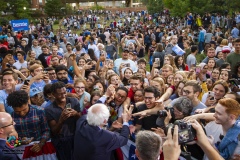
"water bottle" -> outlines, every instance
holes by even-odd
[[[234,152],[232,156],[233,159],[233,156],[238,154],[239,156],[240,152],[240,133],[238,136],[238,143],[237,147],[236,147]]]

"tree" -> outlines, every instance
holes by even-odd
[[[44,8],[45,12],[48,16],[57,16],[65,14],[63,13],[65,12],[62,12],[66,10],[65,6],[62,2],[61,0],[47,0],[47,1]]]
[[[29,6],[29,0],[7,0],[9,1],[4,0],[0,0],[0,12],[6,12],[4,13],[10,12],[14,14],[11,15],[7,14],[6,18],[15,19],[23,19],[30,18],[29,13],[30,13]]]
[[[175,16],[179,16],[183,17],[187,12],[197,13],[200,14],[204,14],[204,12],[218,12],[223,14],[224,12],[227,8],[225,0],[180,0],[182,1],[174,0],[164,0],[164,6],[170,10],[171,15]]]
[[[147,3],[147,8],[150,14],[157,13],[163,10],[163,1],[161,0],[148,0]]]
[[[0,12],[6,12],[7,8],[7,4],[6,0],[0,0],[0,5],[1,3],[0,8]]]
[[[17,0],[15,1],[10,1],[10,7],[11,5],[13,9],[12,9],[14,17],[17,19],[24,19],[22,18],[26,19],[30,18],[30,13],[29,6],[30,2],[29,4],[28,0]]]

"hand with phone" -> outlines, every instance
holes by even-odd
[[[197,74],[201,73],[201,69],[200,66],[196,66],[195,70],[196,74]]]
[[[217,101],[216,101],[215,97],[215,93],[211,91],[209,91],[208,94],[207,99],[205,103],[205,105],[209,107],[214,105],[214,103],[215,105]]]
[[[62,112],[60,117],[59,120],[60,123],[64,123],[70,116],[71,112],[69,111],[72,109],[65,108]]]
[[[156,67],[160,67],[160,59],[159,58],[155,58]]]
[[[48,71],[43,71],[43,79],[45,83],[49,83],[49,78]]]
[[[24,80],[24,82],[22,86],[21,85],[21,90],[23,90],[27,92],[28,93],[29,93],[30,87],[29,83],[30,85],[30,80],[26,80],[28,79]]]
[[[125,65],[124,63],[121,63],[119,67],[119,71],[123,70],[122,69],[123,67],[124,69]]]

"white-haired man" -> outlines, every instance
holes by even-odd
[[[123,124],[121,132],[119,135],[115,133],[102,129],[107,123],[110,113],[107,107],[103,104],[95,104],[88,109],[88,114],[85,116],[83,116],[77,121],[75,134],[74,141],[79,143],[74,143],[74,150],[73,154],[74,160],[84,159],[91,160],[110,160],[112,151],[123,146],[127,144],[129,132],[128,122],[131,117],[127,114],[122,114]]]

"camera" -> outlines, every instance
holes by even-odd
[[[173,123],[175,124],[169,124],[165,131],[165,135],[167,132],[169,127],[172,127],[172,135],[174,132],[174,125],[178,125],[178,138],[179,144],[183,144],[196,140],[196,131],[192,126],[191,124],[185,121],[181,120],[177,120]]]
[[[109,102],[109,106],[113,108],[117,107],[116,106],[116,102],[115,104],[114,100],[113,100]]]
[[[7,68],[11,68],[13,66],[7,63],[6,66]]]
[[[161,117],[167,117],[167,112],[165,111],[166,110],[169,111],[170,111],[170,112],[173,120],[175,116],[174,113],[174,108],[172,107],[166,107],[164,108],[165,110],[163,110],[158,111],[158,113],[159,117],[163,118]]]

